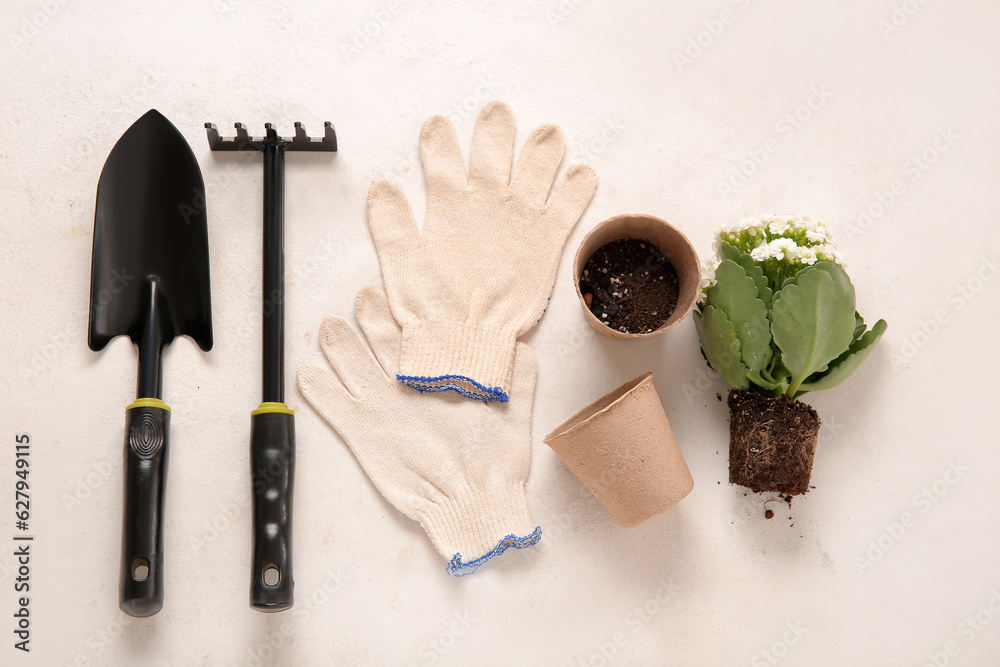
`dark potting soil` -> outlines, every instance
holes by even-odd
[[[808,492],[811,472],[820,423],[818,415],[811,406],[785,396],[778,398],[766,397],[749,390],[731,390],[728,399],[730,411],[730,482],[747,487],[756,492],[771,491],[786,494],[785,500],[790,506],[792,496]]]
[[[650,333],[663,325],[673,312],[679,296],[679,283],[676,271],[665,255],[651,243],[637,239],[620,239],[606,244],[597,250],[586,263],[580,281],[580,290],[588,307],[597,318],[610,328],[627,333]]]

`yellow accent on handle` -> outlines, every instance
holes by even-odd
[[[138,398],[131,404],[127,406],[126,411],[140,407],[146,407],[157,408],[165,410],[170,413],[172,409],[161,400],[154,398]]]
[[[294,415],[296,413],[285,404],[280,402],[264,402],[259,405],[259,407],[252,411],[250,415],[255,416],[261,414],[274,413],[278,413]]]

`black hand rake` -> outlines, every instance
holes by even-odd
[[[211,151],[257,151],[263,153],[264,192],[263,205],[263,349],[262,402],[252,413],[251,436],[251,458],[253,481],[253,554],[250,602],[252,608],[267,612],[283,611],[293,605],[292,549],[292,507],[295,454],[294,431],[294,413],[284,402],[284,183],[285,153],[291,151],[337,152],[336,129],[327,121],[323,138],[309,138],[302,123],[295,122],[295,137],[280,137],[270,122],[265,125],[266,137],[251,137],[242,123],[235,123],[236,137],[231,139],[221,138],[215,124],[205,123]]]

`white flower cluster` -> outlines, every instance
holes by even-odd
[[[705,265],[702,270],[701,288],[702,292],[700,296],[702,300],[705,298],[705,291],[715,283],[715,273],[719,265],[720,261],[712,261]]]
[[[715,240],[714,247],[717,257],[721,243],[741,240],[743,245],[750,244],[749,253],[756,263],[774,259],[812,265],[819,261],[832,261],[843,266],[843,257],[836,247],[826,224],[807,216],[765,215],[758,217],[748,217],[722,229]],[[703,293],[715,283],[715,272],[720,262],[715,261],[703,268],[702,285]]]
[[[764,261],[770,258],[781,260],[783,259],[793,261],[797,260],[807,265],[811,265],[821,258],[829,259],[840,263],[841,257],[840,253],[827,244],[822,244],[815,246],[798,246],[794,239],[780,237],[768,242],[762,242],[752,249],[750,254],[755,261]]]

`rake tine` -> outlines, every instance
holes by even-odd
[[[213,123],[205,123],[205,125],[211,150],[218,150],[218,147],[222,141],[217,128]]]
[[[242,147],[250,144],[251,140],[245,125],[242,123],[238,122],[235,123],[236,137],[235,142]]]

